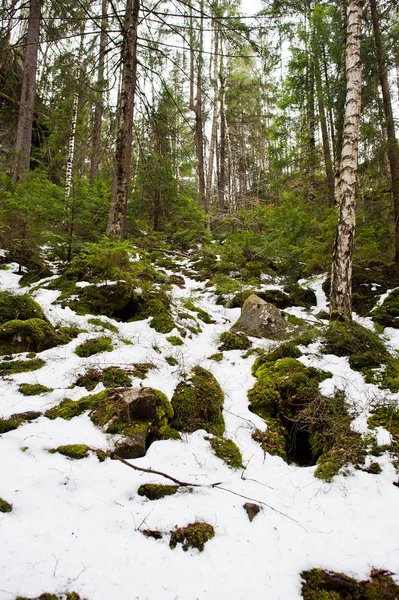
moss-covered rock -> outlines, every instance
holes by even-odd
[[[40,384],[31,384],[23,383],[19,385],[18,390],[21,393],[26,396],[30,396],[39,395],[51,392],[53,391],[53,388],[49,388]]]
[[[87,457],[90,449],[90,447],[86,445],[82,444],[72,444],[70,445],[65,445],[49,450],[51,454],[57,453],[61,454],[69,458],[79,460]]]
[[[170,336],[166,338],[169,343],[174,346],[179,346],[184,344],[183,340],[178,336]]]
[[[221,334],[219,339],[220,343],[218,349],[222,351],[237,350],[244,350],[248,349],[252,346],[252,342],[248,338],[246,334],[242,332],[232,332],[228,331]]]
[[[174,495],[178,490],[180,486],[174,485],[148,484],[142,484],[138,490],[138,494],[145,497],[150,500],[157,500],[162,498],[166,496]]]
[[[263,337],[275,340],[282,340],[300,333],[301,328],[291,324],[283,313],[273,305],[252,294],[245,302],[242,308],[240,317],[233,327],[231,331],[242,331],[252,336],[261,338]]]
[[[82,343],[78,345],[75,349],[75,353],[80,357],[89,357],[95,354],[103,352],[109,352],[113,351],[113,345],[110,337],[101,337],[89,339]]]
[[[9,419],[0,419],[0,435],[16,429],[23,423],[29,421],[33,420],[41,416],[43,414],[38,411],[29,411],[22,413],[16,413],[12,415]]]
[[[253,432],[252,437],[255,441],[259,443],[264,452],[266,452],[273,456],[279,456],[286,461],[287,459],[287,446],[289,439],[286,429],[281,425],[278,419],[267,418],[267,430],[263,431],[263,432],[257,429]]]
[[[222,460],[230,467],[233,469],[239,469],[244,468],[242,462],[242,456],[241,452],[238,447],[233,440],[219,437],[214,437],[209,439],[212,448],[216,456]]]
[[[16,360],[4,361],[0,362],[0,376],[10,375],[37,370],[41,368],[45,365],[45,361],[39,358],[35,358],[30,360]]]
[[[0,324],[3,324],[9,321],[19,320],[24,321],[32,319],[37,319],[46,320],[45,316],[42,309],[39,304],[34,301],[28,294],[14,295],[9,292],[0,292]]]
[[[399,587],[393,580],[390,573],[382,570],[373,570],[370,575],[370,579],[365,581],[358,581],[344,574],[320,569],[313,569],[301,572],[302,582],[302,595],[304,600],[337,600],[341,599],[350,600],[396,600],[399,596]]]
[[[209,360],[212,360],[216,362],[220,362],[222,361],[224,357],[223,352],[219,352],[221,353],[216,353],[208,357]]]
[[[197,548],[200,552],[204,550],[205,543],[214,537],[215,534],[213,526],[207,523],[201,522],[196,522],[190,524],[185,527],[178,527],[172,532],[169,545],[172,549],[176,547],[178,543],[182,544],[183,550],[186,551],[192,548]]]
[[[54,346],[62,342],[52,326],[46,320],[34,318],[23,321],[18,319],[9,321],[0,326],[0,354],[10,354],[17,352],[33,351],[38,352]]]
[[[283,309],[294,306],[309,308],[316,305],[317,301],[315,293],[311,289],[302,287],[297,284],[292,284],[294,285],[284,287],[284,290],[274,289],[264,291],[260,291],[253,289],[240,292],[226,303],[226,307],[231,308],[241,308],[249,296],[254,294],[266,302],[273,304],[276,308]]]
[[[13,508],[11,504],[6,501],[2,498],[0,496],[0,513],[6,513],[11,512]]]
[[[179,383],[172,398],[172,405],[175,415],[173,422],[174,427],[179,430],[190,433],[199,429],[205,429],[209,433],[220,436],[224,433],[224,421],[222,413],[222,408],[224,400],[224,394],[214,376],[209,371],[199,366],[197,366],[192,369],[189,380]]]

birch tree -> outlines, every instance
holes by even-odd
[[[352,262],[355,227],[356,205],[356,193],[358,162],[358,151],[361,99],[362,68],[360,54],[362,15],[362,0],[350,0],[348,8],[346,52],[346,95],[342,150],[340,164],[339,175],[336,190],[336,203],[338,207],[338,224],[333,255],[330,298],[330,312],[336,311],[344,317],[351,318],[351,294]]]

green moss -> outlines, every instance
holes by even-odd
[[[6,513],[11,512],[13,508],[12,505],[0,497],[0,513]]]
[[[192,369],[190,380],[186,382],[182,381],[178,385],[172,398],[172,404],[175,414],[173,425],[176,429],[190,433],[199,429],[203,429],[215,435],[221,436],[224,431],[224,421],[221,409],[224,401],[224,395],[217,381],[210,372],[201,367],[197,366]]]
[[[221,343],[218,349],[222,351],[235,350],[246,350],[252,346],[252,342],[248,338],[246,334],[242,332],[233,333],[229,331],[221,334],[219,340]]]
[[[66,344],[77,337],[81,333],[87,333],[87,329],[82,329],[76,326],[70,325],[72,326],[62,326],[57,328],[57,333],[59,336],[61,344]]]
[[[117,367],[110,367],[103,370],[101,376],[101,381],[106,388],[127,387],[132,387],[132,383],[129,375],[129,371],[127,372]]]
[[[172,356],[170,356],[165,358],[166,362],[171,366],[175,366],[179,364],[178,360],[174,357]]]
[[[306,322],[305,320],[295,316],[288,313],[283,313],[286,317],[289,323],[296,326],[302,326],[306,324]]]
[[[189,300],[185,300],[183,304],[183,305],[186,309],[196,313],[199,319],[205,323],[208,324],[213,323],[213,321],[211,317],[207,312],[200,308],[196,306],[195,306],[193,302]]]
[[[23,352],[28,350],[39,351],[52,347],[61,342],[53,328],[47,321],[40,319],[33,318],[25,321],[19,320],[8,321],[0,327],[0,354],[6,354],[12,352]]]
[[[169,313],[164,311],[154,315],[150,323],[150,327],[154,329],[158,332],[163,334],[170,333],[174,329],[175,325]]]
[[[222,352],[211,355],[211,356],[208,357],[209,360],[212,360],[216,362],[220,362],[222,361],[224,357],[223,352]]]
[[[74,444],[68,445],[60,446],[56,448],[49,450],[50,453],[59,453],[69,458],[79,460],[84,458],[88,456],[88,452],[91,448],[89,446],[81,444]]]
[[[273,456],[279,456],[286,461],[287,459],[287,451],[286,451],[288,439],[287,432],[277,419],[268,418],[267,421],[267,430],[263,431],[263,432],[257,429],[253,432],[252,437],[255,441],[259,443],[263,450]]]
[[[98,318],[93,317],[93,318],[88,319],[88,323],[89,323],[97,327],[99,327],[103,330],[108,330],[114,333],[118,333],[119,331],[117,327],[113,324]]]
[[[179,346],[184,344],[183,340],[180,337],[176,336],[170,336],[166,338],[169,343],[174,346]]]
[[[86,396],[77,401],[73,401],[69,399],[65,399],[58,405],[46,411],[45,416],[50,419],[53,420],[57,418],[61,418],[65,420],[69,420],[93,408],[95,403],[96,399],[100,394],[96,396]],[[105,395],[105,392],[100,393]]]
[[[399,587],[393,580],[388,572],[381,570],[373,570],[370,575],[370,580],[358,581],[344,574],[320,569],[313,569],[301,572],[302,582],[302,595],[304,600],[337,600],[341,599],[350,600],[397,600],[399,593]]]
[[[53,388],[49,388],[45,386],[38,384],[31,384],[23,383],[19,385],[18,391],[24,395],[26,396],[30,396],[43,394],[48,393],[53,391]]]
[[[24,372],[28,372],[40,369],[45,365],[45,361],[39,358],[37,358],[30,360],[22,360],[6,361],[0,362],[0,376],[10,375]]]
[[[270,366],[278,360],[282,358],[299,358],[302,354],[298,348],[296,343],[292,342],[287,342],[282,344],[274,350],[258,357],[255,361],[252,368],[252,373],[255,377],[258,369],[264,364]]]
[[[120,341],[126,345],[134,345],[134,343],[130,340],[126,339],[122,339],[121,337]]]
[[[138,490],[138,494],[145,497],[150,500],[157,500],[162,498],[166,496],[174,495],[178,490],[179,486],[155,484],[145,484],[140,486]]]
[[[18,284],[22,287],[29,286],[40,281],[41,280],[53,276],[54,274],[48,267],[43,266],[30,270],[21,277]]]
[[[176,530],[172,532],[169,545],[173,550],[179,543],[183,545],[183,550],[186,551],[192,548],[196,548],[201,552],[204,548],[206,542],[213,538],[215,534],[213,526],[207,523],[201,522],[197,522],[189,524],[185,527],[176,528]]]
[[[395,290],[388,295],[382,304],[373,310],[372,315],[373,319],[378,323],[384,327],[388,327],[399,328],[399,290]]]
[[[77,593],[73,592],[68,592],[66,593],[61,595],[57,595],[48,593],[44,593],[37,597],[29,599],[29,598],[17,596],[16,600],[81,600],[80,596]]]
[[[8,321],[19,320],[23,321],[33,319],[47,320],[46,319],[42,309],[39,304],[34,301],[28,294],[18,295],[13,295],[9,292],[0,292],[0,324],[4,324]]]
[[[239,469],[244,468],[242,462],[242,455],[238,447],[233,440],[218,437],[214,437],[209,440],[212,448],[217,457],[224,461],[227,465],[233,469]]]
[[[19,413],[12,415],[10,419],[0,419],[0,434],[6,433],[13,430],[17,429],[22,423],[33,420],[37,418],[43,414],[37,411],[28,411],[23,413]]]
[[[397,455],[399,451],[399,409],[389,405],[387,406],[381,406],[376,408],[371,414],[368,420],[368,424],[369,428],[374,429],[377,427],[382,427],[390,433],[391,437],[391,445],[388,449]]]
[[[89,357],[95,354],[103,352],[111,352],[113,349],[111,338],[107,337],[102,337],[98,338],[93,338],[86,341],[79,345],[75,349],[75,353],[80,357]]]

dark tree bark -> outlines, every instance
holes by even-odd
[[[114,164],[114,171],[111,203],[108,221],[107,234],[116,236],[123,240],[125,233],[125,222],[126,218],[131,161],[132,145],[133,117],[137,75],[137,35],[140,0],[127,0],[125,21],[124,23],[122,55],[122,75],[121,90],[118,102],[119,113]]]
[[[390,91],[388,81],[385,52],[382,41],[376,0],[370,0],[370,6],[376,47],[379,76],[382,93],[387,135],[387,150],[390,169],[395,221],[395,263],[399,264],[399,150],[395,132],[395,125],[393,115]]]
[[[334,206],[334,194],[335,188],[333,167],[332,163],[326,117],[322,85],[322,80],[319,60],[316,52],[314,52],[315,62],[315,75],[317,95],[320,124],[322,135],[322,143],[326,174],[326,179],[328,190],[328,197],[330,206]]]
[[[24,63],[24,67],[18,121],[18,125],[15,148],[15,154],[11,172],[11,177],[14,182],[25,179],[29,171],[32,133],[33,115],[36,93],[36,79],[38,56],[41,15],[41,0],[31,0],[28,20],[27,43]]]
[[[108,0],[102,0],[102,14],[100,40],[99,54],[98,75],[97,83],[98,87],[97,94],[98,96],[95,103],[95,108],[93,128],[90,174],[92,184],[98,176],[100,160],[101,144],[101,132],[103,109],[103,99],[104,75],[105,53],[107,34],[106,28],[107,26],[107,21],[106,19]]]
[[[343,132],[343,141],[339,175],[336,191],[336,202],[339,210],[337,231],[333,256],[330,298],[330,307],[331,313],[335,311],[347,318],[351,318],[351,291],[353,247],[355,228],[356,202],[356,195],[361,99],[361,80],[362,68],[360,56],[361,27],[362,19],[362,0],[349,0],[346,52],[346,91],[345,116]]]

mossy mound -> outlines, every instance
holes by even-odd
[[[62,307],[68,306],[78,314],[83,315],[88,313],[101,316],[102,315],[124,322],[128,322],[153,317],[150,326],[160,333],[169,333],[175,327],[170,311],[170,301],[164,289],[157,289],[147,285],[143,282],[139,283],[137,287],[125,282],[119,282],[115,284],[99,286],[87,286],[83,288],[73,289],[73,296],[62,299]]]
[[[9,321],[0,326],[0,354],[8,354],[29,351],[33,351],[38,352],[58,345],[61,341],[59,337],[52,326],[45,320],[36,318],[25,320],[18,319]]]
[[[2,498],[0,496],[0,513],[6,513],[11,512],[13,508],[11,504],[6,501]]]
[[[222,361],[224,357],[223,352],[219,352],[221,353],[216,353],[208,357],[209,360],[212,360],[216,362],[220,362]]]
[[[244,468],[242,462],[242,456],[241,452],[238,447],[233,440],[219,437],[214,437],[209,439],[212,448],[216,456],[225,462],[230,468],[235,469],[240,469]]]
[[[45,365],[45,361],[39,358],[35,358],[30,360],[14,360],[4,361],[0,362],[0,376],[10,375],[37,370],[41,368]]]
[[[186,309],[196,313],[198,318],[202,321],[207,324],[213,323],[213,321],[210,315],[204,310],[196,306],[195,305],[192,301],[188,300],[186,300],[183,304],[183,305]]]
[[[39,304],[34,301],[28,294],[18,295],[14,295],[9,292],[0,292],[0,324],[4,324],[8,321],[12,321],[17,320],[24,321],[32,319],[37,319],[46,320],[45,316],[42,309]]]
[[[209,371],[199,366],[197,366],[192,369],[189,380],[180,382],[177,387],[171,401],[175,416],[172,426],[181,431],[190,433],[199,429],[203,429],[212,434],[219,436],[223,435],[225,426],[222,411],[224,396],[219,384],[213,375]]]
[[[92,391],[101,381],[106,388],[128,387],[132,387],[132,383],[130,377],[129,378],[130,371],[125,371],[117,367],[109,367],[103,370],[91,369],[76,379],[75,385],[86,388],[88,391]]]
[[[399,328],[399,288],[388,295],[382,304],[373,310],[371,315],[374,321],[381,325],[385,327]]]
[[[183,340],[178,336],[170,336],[166,338],[169,343],[174,346],[179,346],[184,344]]]
[[[31,384],[23,383],[19,385],[18,390],[21,393],[26,396],[31,396],[43,394],[52,392],[54,388],[49,388],[40,384]]]
[[[110,337],[101,337],[99,338],[95,338],[89,339],[84,342],[76,347],[74,352],[80,357],[89,357],[95,354],[103,352],[109,352],[113,351],[113,345]]]
[[[389,572],[381,570],[373,570],[370,575],[370,580],[358,581],[344,574],[320,569],[313,569],[301,573],[302,581],[302,595],[305,600],[337,600],[341,599],[348,600],[396,600],[399,596],[399,587],[393,580]]]
[[[21,424],[25,422],[29,422],[41,416],[43,414],[38,411],[26,411],[28,412],[14,414],[8,419],[0,419],[0,434],[6,433],[13,430],[17,429]]]
[[[61,454],[69,458],[79,460],[87,457],[90,449],[90,447],[86,445],[82,444],[72,444],[70,445],[65,445],[49,450],[51,454],[57,453]]]
[[[244,332],[232,332],[228,331],[221,334],[219,340],[221,343],[217,350],[223,351],[236,350],[245,350],[249,349],[252,345],[252,343]]]
[[[175,357],[171,356],[167,357],[165,357],[165,361],[171,366],[175,366],[179,364],[179,362]]]
[[[155,484],[144,484],[139,487],[138,491],[138,495],[143,496],[150,500],[157,500],[162,498],[166,496],[174,495],[178,490],[179,486]]]
[[[197,548],[200,552],[204,550],[205,543],[214,537],[215,534],[213,526],[207,523],[201,522],[197,522],[189,524],[185,527],[176,528],[176,530],[172,532],[169,545],[172,549],[176,547],[178,543],[182,544],[183,550],[186,551],[192,548]]]
[[[264,364],[271,366],[278,360],[284,358],[298,358],[302,355],[295,342],[287,342],[282,344],[275,349],[267,353],[262,353],[255,361],[252,367],[252,373],[255,377],[258,369]]]
[[[351,429],[351,419],[343,393],[337,393],[332,397],[325,397],[320,393],[319,383],[332,375],[330,373],[307,367],[294,358],[286,357],[273,362],[263,362],[256,370],[257,383],[248,394],[251,410],[265,419],[269,428],[264,432],[256,430],[253,435],[254,439],[259,442],[264,450],[302,466],[317,465],[315,476],[330,482],[343,466],[350,463],[363,464],[366,454],[366,444],[362,437]]]
[[[325,339],[322,350],[326,353],[332,353],[338,356],[348,356],[351,368],[361,372],[368,383],[374,383],[385,389],[389,389],[393,392],[399,391],[399,360],[393,357],[386,349],[383,343],[377,334],[354,322],[348,322],[332,321],[325,335]]]
[[[59,335],[61,344],[66,344],[74,339],[81,333],[87,333],[87,330],[78,327],[73,325],[68,326],[62,326],[57,328],[57,334]]]

